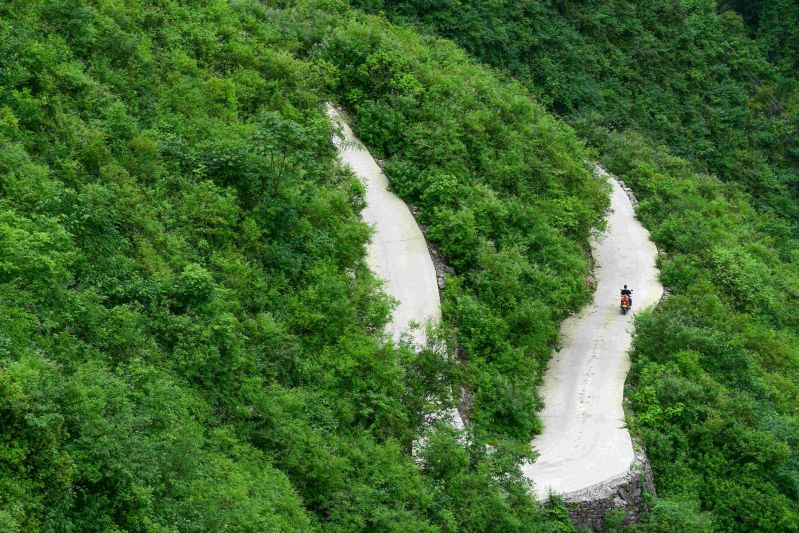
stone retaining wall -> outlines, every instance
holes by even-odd
[[[653,474],[644,451],[636,451],[634,461],[627,474],[613,481],[604,483],[572,494],[565,495],[564,499],[569,511],[570,516],[576,528],[586,528],[593,531],[601,531],[609,514],[614,510],[618,509],[623,510],[625,515],[623,523],[628,524],[637,522],[641,513],[648,511],[645,505],[644,493],[655,493]]]

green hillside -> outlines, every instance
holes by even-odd
[[[561,508],[538,512],[518,471],[518,461],[530,455],[528,440],[540,427],[535,385],[556,338],[559,320],[588,300],[586,249],[588,233],[607,205],[605,190],[587,171],[585,151],[570,128],[548,115],[520,85],[503,80],[449,43],[436,41],[357,12],[343,2],[202,1],[20,0],[0,5],[0,486],[0,531],[543,531],[570,528]],[[323,106],[328,100],[348,106],[357,132],[385,162],[397,191],[420,207],[420,217],[458,272],[448,283],[440,342],[420,352],[386,341],[381,333],[392,306],[363,261],[370,230],[359,218],[364,188],[338,164]],[[409,453],[426,415],[462,384],[474,391],[472,435],[461,440],[446,426],[433,432],[418,465]],[[456,366],[449,355],[458,345],[464,361]]]
[[[799,290],[799,135],[799,72],[796,61],[796,22],[799,12],[793,2],[680,2],[669,0],[638,2],[479,1],[466,3],[443,1],[358,2],[371,10],[384,9],[390,18],[451,38],[480,58],[519,80],[554,112],[568,120],[609,168],[631,186],[641,202],[637,212],[662,251],[661,278],[675,296],[639,319],[627,396],[632,409],[630,425],[648,450],[660,496],[661,515],[676,519],[697,509],[708,511],[718,531],[787,531],[799,528]]]
[[[648,450],[659,494],[637,531],[792,531],[799,522],[799,66],[794,2],[476,0],[472,1],[288,0],[12,0],[0,4],[0,532],[110,531],[571,531],[565,507],[537,508],[517,467],[532,455],[528,442],[541,428],[537,387],[564,318],[589,301],[587,240],[608,205],[607,188],[590,174],[588,160],[597,159],[631,186],[641,201],[637,212],[663,253],[658,264],[672,297],[639,318],[626,394],[631,430]],[[393,305],[365,264],[364,186],[337,162],[325,106],[329,101],[345,107],[356,133],[383,163],[393,189],[418,210],[418,220],[455,270],[442,295],[443,321],[424,350],[388,341],[383,333]],[[411,455],[428,413],[454,403],[453,390],[472,393],[467,436],[444,425],[430,429],[420,458]]]

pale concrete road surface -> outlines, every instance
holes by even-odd
[[[436,323],[441,317],[439,293],[435,269],[423,234],[405,203],[393,193],[387,190],[388,184],[387,178],[363,144],[355,136],[346,122],[334,107],[328,106],[328,115],[342,131],[343,139],[337,136],[333,140],[338,149],[342,163],[350,167],[366,186],[366,206],[361,215],[376,230],[367,249],[367,261],[373,273],[383,280],[385,292],[399,300],[391,321],[386,331],[395,339],[408,330],[411,320],[423,325],[429,319]],[[424,327],[412,331],[412,339],[417,344],[423,344],[425,340]]]
[[[541,392],[545,405],[540,415],[544,424],[544,432],[531,443],[541,456],[533,463],[523,465],[523,473],[534,482],[536,495],[539,500],[546,498],[550,490],[565,496],[612,481],[626,474],[634,459],[631,439],[625,424],[622,402],[624,382],[630,366],[628,351],[630,347],[634,313],[654,305],[663,293],[655,264],[657,250],[648,233],[637,220],[630,200],[617,181],[603,170],[597,169],[612,185],[611,211],[607,218],[607,230],[591,242],[596,269],[597,285],[594,302],[564,322],[561,329],[562,343],[560,351],[554,353],[546,371]],[[633,290],[633,310],[625,316],[619,311],[620,289],[625,283]]]

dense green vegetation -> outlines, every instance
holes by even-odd
[[[509,1],[441,2],[358,2],[369,9],[383,9],[394,20],[406,20],[453,39],[479,57],[519,79],[553,111],[566,116],[611,170],[630,184],[641,201],[638,212],[664,254],[660,262],[663,280],[675,294],[655,311],[639,318],[627,395],[632,407],[631,425],[649,451],[662,501],[656,502],[648,527],[654,530],[696,529],[709,525],[720,531],[797,530],[799,522],[799,257],[799,197],[797,131],[799,113],[797,57],[797,10],[795,2],[729,2],[727,8],[710,1],[601,2]]]
[[[795,78],[799,68],[799,5],[789,0],[726,0],[725,3],[742,15],[747,25],[748,32],[764,50],[770,62],[781,70],[788,76]]]
[[[544,110],[563,115],[640,198],[639,214],[663,252],[661,274],[675,296],[639,319],[628,391],[632,427],[649,451],[660,494],[641,530],[796,530],[799,519],[799,241],[797,10],[793,2],[696,2],[410,1],[357,0],[354,4],[442,35],[519,81],[479,66],[455,45],[359,12],[343,1],[220,1],[18,0],[0,5],[0,529],[4,531],[541,531],[570,529],[563,506],[537,512],[518,469],[539,426],[536,387],[563,317],[586,302],[586,237],[607,204],[604,188],[586,170],[586,154],[574,132]],[[387,341],[382,333],[392,306],[363,262],[370,229],[359,219],[363,186],[337,163],[324,110],[327,100],[346,106],[356,132],[383,161],[394,190],[419,209],[419,219],[455,269],[443,296],[444,321],[430,346],[419,349]],[[461,386],[473,392],[468,440],[447,427],[425,428],[424,415],[451,402]],[[411,456],[412,444],[425,431],[428,439],[418,463]]]
[[[556,335],[558,320],[587,299],[585,245],[589,229],[607,204],[601,187],[584,167],[585,155],[571,130],[551,118],[517,85],[500,81],[449,43],[435,42],[333,2],[268,5],[257,2],[18,0],[0,5],[0,525],[2,531],[545,531],[570,527],[562,508],[539,514],[517,469],[537,424],[534,385]],[[369,231],[357,214],[363,205],[362,186],[337,163],[323,104],[330,98],[348,106],[360,136],[385,159],[397,191],[420,206],[420,215],[457,269],[445,296],[444,343],[459,344],[465,362],[455,367],[444,349],[392,345],[382,334],[391,306],[363,262]],[[474,391],[474,434],[464,441],[445,426],[431,431],[419,465],[409,452],[427,414],[463,383]]]
[[[799,140],[799,84],[795,69],[787,73],[771,66],[760,42],[749,39],[741,17],[732,11],[719,12],[715,1],[658,0],[644,3],[627,0],[568,2],[549,0],[483,0],[468,2],[445,0],[359,0],[355,3],[373,9],[384,8],[393,19],[409,20],[453,40],[478,57],[520,79],[550,110],[568,117],[588,117],[591,123],[617,130],[635,130],[679,156],[689,159],[701,171],[709,171],[749,192],[760,209],[777,211],[784,217],[799,221]],[[776,57],[796,58],[796,26],[790,23],[798,16],[792,1],[780,2],[740,2],[762,17],[767,45]]]

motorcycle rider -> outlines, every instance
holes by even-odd
[[[625,284],[623,289],[621,289],[621,295],[627,295],[628,299],[629,306],[631,309],[632,305],[632,296],[631,296],[633,291],[630,288],[629,290],[626,284]]]

